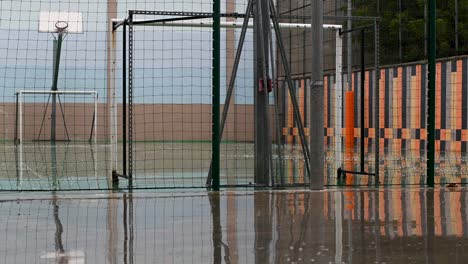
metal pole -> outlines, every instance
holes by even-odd
[[[305,138],[304,124],[299,110],[299,106],[291,77],[291,71],[289,67],[288,60],[286,56],[286,52],[284,47],[279,25],[276,15],[276,10],[274,5],[273,0],[270,0],[270,5],[272,21],[274,26],[275,34],[277,42],[277,46],[280,54],[285,77],[287,84],[292,105],[293,106],[294,118],[297,125],[300,138],[301,145],[304,158],[307,174],[310,178],[310,155],[309,148],[306,137]]]
[[[94,135],[94,139],[93,141],[96,146],[97,140],[97,124],[98,112],[97,114],[98,106],[98,96],[97,91],[94,95],[94,110],[93,127],[94,127],[93,131]]]
[[[221,119],[220,128],[220,133],[219,140],[221,141],[223,134],[228,113],[231,103],[234,103],[235,99],[232,99],[232,95],[235,87],[235,81],[237,76],[237,72],[243,48],[245,42],[245,38],[248,26],[248,22],[251,16],[247,16],[244,21],[240,35],[238,45],[235,56],[230,77],[224,105]],[[213,162],[212,160],[210,167],[206,183],[207,186],[210,186],[212,182]],[[250,14],[252,10],[252,0],[249,0],[246,11],[247,14]]]
[[[218,191],[220,187],[220,177],[219,173],[220,159],[220,0],[213,0],[213,43],[212,58],[213,62],[212,71],[212,91],[213,95],[212,100],[212,172],[212,189]]]
[[[401,16],[402,10],[402,2],[403,1],[399,0],[399,11],[398,15],[399,31],[399,61],[401,64],[403,54],[402,53],[402,14]]]
[[[56,91],[59,89],[57,88],[58,82],[59,69],[60,61],[61,50],[63,39],[63,32],[59,32],[56,40],[54,40],[54,73],[53,78],[52,91]],[[52,96],[52,103],[51,124],[51,141],[55,141],[56,139],[56,100],[57,94],[53,93]]]
[[[352,91],[352,83],[351,85],[352,79],[352,34],[348,34],[347,37],[347,91]],[[349,18],[347,22],[347,29],[350,30],[352,29],[352,18],[351,20],[352,14],[352,0],[348,0],[347,7],[347,15]]]
[[[21,187],[22,182],[23,178],[23,95],[21,92],[18,94],[19,100],[18,98],[19,104],[19,114],[18,112],[19,118],[19,184],[17,184]]]
[[[364,46],[365,38],[365,29],[361,29],[361,75],[360,108],[360,145],[360,171],[363,172],[365,171],[365,134],[365,86],[365,44]]]
[[[374,42],[375,40],[374,47],[374,72],[375,70],[374,84],[375,90],[374,95],[374,124],[375,142],[374,144],[375,148],[374,152],[375,174],[375,180],[374,184],[377,185],[379,184],[379,174],[380,152],[380,27],[378,21],[374,21],[374,35],[375,33]]]
[[[310,122],[311,126],[310,131],[310,187],[312,189],[323,189],[324,171],[324,104],[323,69],[323,1],[320,0],[312,1],[311,36],[311,51],[312,55],[311,68],[310,106]]]
[[[123,38],[122,47],[122,61],[123,59],[122,68],[122,144],[123,150],[122,154],[123,170],[122,172],[124,176],[128,176],[127,171],[127,74],[126,70],[127,62],[127,47],[126,28],[127,26],[125,22],[123,25],[122,40]]]
[[[279,95],[278,80],[276,70],[276,62],[274,54],[273,43],[273,38],[272,34],[269,34],[270,56],[271,65],[272,81],[272,89],[274,100],[274,120],[276,127],[275,126],[276,136],[277,151],[278,159],[278,164],[275,175],[276,178],[283,178],[284,167],[283,164],[284,161],[283,156],[283,145],[281,139],[282,132],[281,134],[282,129],[280,124],[281,120],[279,115],[280,111],[280,100]],[[273,186],[276,183],[272,181]],[[270,167],[273,168],[273,166]],[[274,177],[271,178],[274,179]]]
[[[14,143],[17,144],[18,142],[18,118],[19,96],[19,92],[15,93],[16,98],[15,111],[15,126]]]
[[[266,41],[268,38],[268,32],[270,29],[270,18],[268,4],[268,0],[259,0],[254,3],[254,45],[255,69],[254,86],[255,102],[254,106],[255,110],[255,131],[254,135],[255,163],[255,171],[254,176],[255,180],[255,184],[267,185],[269,182],[269,156],[268,145],[272,143],[268,141],[267,133],[270,133],[268,118],[268,70],[268,45]]]
[[[110,157],[111,175],[117,171],[117,117],[117,106],[115,98],[115,87],[116,65],[116,44],[117,40],[116,33],[113,29],[113,25],[112,21],[117,17],[117,0],[107,0],[107,22],[109,20],[107,32],[107,61],[106,59],[107,67],[107,107],[109,116],[104,117],[107,121],[105,132],[107,136],[106,140],[110,141]],[[97,137],[96,133],[94,137]]]
[[[134,29],[133,24],[133,12],[130,11],[128,18],[128,38],[129,42],[128,49],[128,68],[129,66],[128,73],[128,172],[129,188],[131,188],[133,183],[132,181],[133,175],[133,47],[134,43],[133,36]]]
[[[458,25],[459,15],[458,4],[458,0],[453,0],[455,1],[454,6],[455,12],[454,16],[455,32],[455,49],[458,55],[459,43],[459,32]]]
[[[427,42],[428,44],[428,25],[427,27],[428,19],[428,8],[427,1],[429,0],[424,0],[424,21],[426,25],[424,28],[424,57],[427,58],[428,47]]]
[[[340,30],[336,30],[336,60],[335,97],[335,115],[336,117],[334,127],[335,125],[335,132],[334,130],[335,140],[334,146],[335,152],[335,160],[336,169],[342,166],[342,157],[342,122],[343,104],[343,100],[342,73],[342,57],[343,41],[341,33],[340,35]]]
[[[428,102],[427,131],[428,135],[427,150],[427,185],[430,187],[434,187],[435,168],[435,103],[436,90],[435,92],[436,84],[435,85],[436,77],[436,5],[435,0],[429,0],[428,11],[429,17],[427,25],[428,29],[429,36],[428,41]]]

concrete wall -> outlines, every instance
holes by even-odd
[[[175,104],[136,104],[134,108],[134,139],[140,141],[160,141],[182,140],[207,141],[211,140],[211,105]],[[51,107],[46,108],[46,103],[23,103],[23,140],[50,140],[50,123]],[[73,140],[88,140],[92,129],[94,104],[63,103],[65,120],[69,136]],[[253,105],[233,105],[228,116],[223,140],[248,141],[253,141],[254,127]],[[0,107],[0,140],[13,140],[15,136],[15,103],[2,103]],[[108,111],[103,103],[98,104],[97,140],[106,140],[105,121],[108,117]],[[57,108],[57,125],[56,130],[58,140],[67,140],[65,128],[60,108]],[[122,139],[122,106],[118,105],[118,131],[119,139]],[[41,125],[45,110],[46,112],[44,124],[41,131]]]

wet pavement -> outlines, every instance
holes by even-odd
[[[112,165],[110,154],[110,144],[90,144],[62,142],[52,145],[48,142],[31,142],[20,145],[0,142],[0,148],[3,155],[0,159],[0,191],[42,191],[65,190],[109,190],[115,187],[110,180],[115,166],[118,172],[122,173],[124,162],[120,160]],[[133,189],[176,188],[204,188],[211,163],[211,142],[192,143],[146,142],[137,142],[135,146],[132,185]],[[348,175],[344,183],[337,179],[337,167],[350,171],[360,171],[360,158],[358,150],[340,155],[344,158],[340,161],[333,149],[326,150],[324,185],[333,187],[343,185],[358,187],[375,186],[376,180],[384,187],[393,186],[413,187],[426,186],[426,156],[417,151],[382,153],[380,157],[380,173],[378,178],[371,176],[358,176]],[[221,185],[251,187],[255,182],[254,145],[250,143],[225,143],[221,147],[220,176]],[[273,186],[291,186],[300,187],[308,184],[308,180],[302,157],[302,149],[298,146],[284,146],[281,158],[278,154],[278,148],[273,146],[274,151],[271,184]],[[468,184],[468,156],[455,152],[436,154],[435,184]],[[366,156],[364,171],[375,172],[374,154],[370,152]],[[129,184],[127,180],[121,179],[119,188],[127,188]]]
[[[456,187],[435,189],[406,188],[368,189],[331,189],[323,191],[294,190],[272,191],[233,191],[225,190],[219,193],[199,191],[159,191],[130,193],[79,193],[63,192],[58,194],[42,193],[0,193],[0,250],[0,263],[468,263],[468,197],[466,189]]]

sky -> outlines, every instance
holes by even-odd
[[[63,44],[60,66],[58,89],[71,90],[98,90],[100,100],[105,102],[107,87],[107,33],[107,1],[57,0],[1,0],[0,5],[0,95],[3,101],[13,102],[15,92],[21,90],[49,90],[52,84],[53,44],[54,34],[38,32],[39,24],[39,15],[41,11],[82,12],[84,33],[80,34],[68,34]],[[212,34],[210,28],[140,27],[135,27],[134,42],[134,103],[184,103],[211,104],[211,70]],[[127,10],[149,10],[211,12],[211,0],[185,1],[153,1],[129,0],[118,2],[118,18],[126,17]],[[242,104],[253,104],[253,59],[252,34],[248,33],[247,39],[238,73],[236,88],[236,102]],[[120,96],[122,87],[122,34],[120,29],[117,33],[116,50],[117,64],[116,85],[117,95]],[[222,30],[221,78],[223,102],[226,88],[226,73],[225,30]],[[27,100],[39,101],[44,100],[46,96],[35,96]],[[237,4],[237,12],[244,12],[244,4]],[[155,16],[138,16],[137,19],[153,19]],[[241,31],[236,30],[236,39]]]

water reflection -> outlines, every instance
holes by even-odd
[[[38,258],[49,263],[75,263],[71,259],[80,259],[81,263],[317,263],[341,262],[352,263],[406,263],[410,262],[425,263],[466,263],[468,259],[468,199],[465,189],[449,188],[431,190],[409,189],[373,189],[365,190],[347,189],[318,192],[302,191],[272,191],[204,193],[114,193],[104,196],[79,196],[75,197],[56,195],[39,199],[23,196],[0,202],[0,222],[4,223],[0,229],[0,236],[5,237],[0,242],[0,258],[4,263],[37,262]]]

